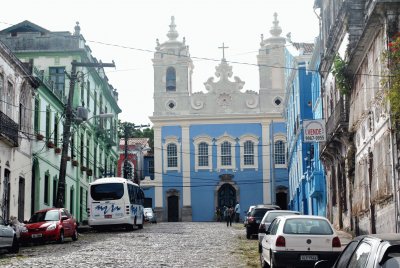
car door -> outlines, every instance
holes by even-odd
[[[71,220],[71,216],[68,212],[63,209],[62,211],[61,209],[61,218],[66,217],[68,218],[62,221],[61,222],[62,226],[63,224],[64,234],[66,236],[72,236],[73,228]]]
[[[271,257],[270,254],[272,247],[273,249],[273,244],[275,241],[277,230],[279,226],[281,219],[277,218],[275,218],[271,224],[268,230],[269,230],[269,234],[266,234],[263,239],[262,244],[262,253],[265,260],[269,261]]]

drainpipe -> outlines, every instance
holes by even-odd
[[[399,230],[399,210],[398,212],[399,207],[398,203],[399,197],[398,198],[397,180],[396,165],[397,167],[395,152],[397,149],[397,145],[393,136],[394,136],[393,132],[392,127],[391,113],[389,111],[389,127],[390,133],[389,137],[390,141],[390,144],[392,148],[391,160],[393,179],[394,195],[395,215],[395,232],[397,233]]]

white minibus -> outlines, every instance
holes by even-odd
[[[143,190],[136,184],[129,180],[117,177],[115,177],[98,179],[89,184],[88,206],[87,210],[88,214],[88,222],[89,226],[95,229],[102,229],[114,227],[124,227],[131,231],[135,225],[140,229],[143,229],[144,217],[143,213],[144,197]]]

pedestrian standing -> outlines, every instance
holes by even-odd
[[[234,209],[231,207],[230,207],[226,209],[227,215],[226,217],[227,227],[232,226],[232,222],[234,215]]]
[[[238,223],[240,218],[240,206],[239,202],[237,202],[235,208],[235,222]]]

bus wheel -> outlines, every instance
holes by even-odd
[[[136,225],[138,226],[138,229],[143,229],[143,224]]]

